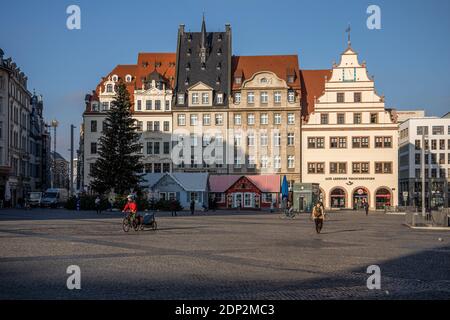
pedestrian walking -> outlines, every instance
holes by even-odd
[[[368,216],[369,206],[368,201],[367,203],[366,199],[363,199],[363,207],[365,211],[366,216]]]
[[[321,231],[323,227],[323,223],[325,218],[324,216],[324,212],[319,202],[313,208],[311,217],[315,223],[316,232],[319,234]]]
[[[191,215],[194,215],[195,209],[195,202],[193,198],[190,203],[190,207]]]
[[[101,209],[100,204],[101,200],[99,196],[97,196],[95,200],[95,206],[97,214],[100,214],[101,213]]]

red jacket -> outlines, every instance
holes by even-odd
[[[135,202],[127,202],[123,210],[124,211],[129,211],[133,213],[136,213],[137,211],[137,206]]]

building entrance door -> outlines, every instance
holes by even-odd
[[[353,208],[357,210],[363,209],[363,203],[369,201],[368,197],[368,193],[366,189],[364,188],[359,188],[355,190],[353,196]]]
[[[244,196],[244,207],[247,208],[253,208],[254,206],[254,194],[252,193],[245,193]]]
[[[234,199],[233,204],[234,208],[241,208],[242,206],[242,200],[243,196],[242,193],[234,193],[233,196]]]

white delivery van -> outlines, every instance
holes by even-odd
[[[32,207],[40,207],[43,193],[41,192],[30,192],[28,193],[28,197],[26,200],[29,206]]]
[[[51,188],[46,190],[46,191],[42,197],[41,202],[41,206],[44,207],[48,207],[55,208],[61,206],[68,201],[68,190],[63,188]]]

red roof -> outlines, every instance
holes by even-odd
[[[156,69],[157,72],[170,83],[172,89],[174,85],[175,76],[176,54],[174,53],[139,53],[138,56],[137,66],[136,85],[139,90],[142,86],[142,79],[148,76],[152,72]]]
[[[255,73],[263,71],[269,71],[274,73],[281,79],[286,81],[288,75],[295,75],[294,83],[288,83],[288,85],[295,89],[301,89],[298,58],[297,55],[275,55],[271,56],[233,56],[232,59],[233,89],[239,89],[242,84],[234,84],[234,77],[238,76],[242,76],[242,82],[252,77]]]
[[[300,70],[300,74],[302,91],[301,95],[302,115],[306,117],[312,112],[314,111],[315,99],[323,95],[325,87],[325,78],[330,79],[332,74],[332,70]]]
[[[97,97],[103,89],[104,90],[103,86],[110,76],[117,75],[119,79],[125,81],[125,78],[128,74],[132,76],[132,82],[125,82],[130,95],[130,98],[133,106],[134,96],[134,89],[142,89],[142,79],[146,77],[155,70],[166,80],[173,89],[175,77],[176,53],[139,53],[137,64],[127,65],[118,65],[105,77],[101,81],[96,88]]]
[[[280,192],[280,177],[277,175],[245,175],[246,178],[251,182],[262,192],[276,193]],[[210,191],[219,193],[224,192],[228,189],[244,175],[210,175],[209,179],[210,187]]]

